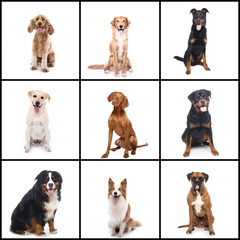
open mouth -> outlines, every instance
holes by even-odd
[[[38,33],[42,33],[42,28],[40,27],[38,27],[37,30]]]
[[[207,110],[207,106],[205,105],[203,106],[198,107],[200,108],[201,112],[206,112]]]
[[[32,102],[34,108],[37,113],[41,107],[41,106],[34,105]]]
[[[124,31],[124,29],[122,28],[118,28],[119,33],[123,33]]]
[[[55,189],[49,189],[47,190],[48,194],[52,195],[53,194]]]
[[[197,24],[196,27],[196,28],[199,32],[201,29],[201,24]]]
[[[113,196],[114,198],[114,200],[116,200],[121,196],[119,195],[117,196]]]

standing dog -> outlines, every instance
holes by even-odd
[[[183,155],[185,157],[190,156],[190,150],[192,146],[203,145],[209,145],[211,150],[212,154],[216,156],[220,154],[218,152],[215,148],[213,143],[211,123],[211,116],[208,111],[211,94],[211,92],[207,90],[202,89],[193,92],[187,97],[192,103],[191,108],[187,117],[187,127],[184,132],[182,136],[182,140],[186,143],[186,149]]]
[[[206,230],[209,230],[209,235],[214,235],[215,233],[213,229],[214,216],[213,215],[211,209],[212,206],[210,196],[204,184],[204,179],[206,183],[207,182],[209,177],[208,175],[202,172],[194,172],[187,174],[188,181],[191,181],[192,186],[190,190],[187,198],[187,202],[189,206],[189,215],[190,219],[189,221],[189,225],[185,225],[179,226],[179,228],[186,227],[188,227],[187,234],[191,234],[194,229],[194,227],[198,227],[203,228]]]
[[[206,26],[206,12],[208,12],[209,11],[205,7],[201,10],[192,9],[190,13],[194,14],[193,15],[193,24],[191,30],[191,31],[188,42],[188,47],[183,58],[176,56],[174,58],[180,61],[183,61],[186,67],[186,74],[190,74],[191,72],[191,66],[199,65],[203,65],[204,69],[208,71],[210,71],[210,69],[207,64],[206,61],[206,57],[205,53],[207,40],[207,33],[206,35],[207,30],[205,26]],[[203,59],[203,62],[200,61]]]
[[[50,95],[41,91],[34,90],[28,92],[28,95],[30,99],[30,106],[27,117],[27,121],[26,140],[27,142],[25,148],[25,152],[29,152],[30,148],[31,145],[38,146],[46,145],[47,151],[51,152],[50,144],[49,146],[50,138],[50,132],[48,128],[49,118],[48,120],[48,115],[46,107],[46,100],[47,98],[49,102],[50,100]]]
[[[119,70],[122,70],[122,76],[125,77],[126,75],[126,71],[132,72],[132,67],[129,58],[127,57],[128,43],[128,27],[130,23],[130,22],[127,17],[123,17],[119,16],[121,17],[115,17],[111,23],[113,32],[112,35],[112,40],[109,47],[110,53],[111,54],[108,61],[105,65],[91,65],[87,68],[92,69],[104,69],[105,74],[111,72],[109,71],[114,71],[115,73],[115,77],[119,77]]]

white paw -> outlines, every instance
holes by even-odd
[[[27,146],[26,144],[25,148],[25,152],[28,153],[30,150],[30,146]]]
[[[108,70],[103,71],[107,74],[111,72]]]
[[[128,70],[130,71],[128,72],[131,72],[132,74],[133,70],[132,68]]]
[[[57,234],[57,229],[55,229],[55,230],[50,233],[52,234]]]
[[[29,235],[29,232],[28,231],[24,231],[24,235]]]
[[[48,152],[51,152],[51,148],[52,147],[48,146],[46,147]]]
[[[120,75],[119,74],[115,74],[115,77],[120,77]]]
[[[120,233],[119,231],[119,237],[123,237],[123,233]]]
[[[126,73],[122,73],[122,77],[126,77]]]

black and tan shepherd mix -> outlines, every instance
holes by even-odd
[[[176,56],[174,58],[180,61],[183,61],[186,67],[186,74],[190,74],[191,72],[191,66],[199,65],[203,66],[205,70],[210,71],[210,69],[207,64],[206,61],[206,48],[207,38],[206,19],[206,13],[209,11],[205,8],[201,10],[192,9],[190,13],[194,14],[193,15],[193,23],[190,34],[188,42],[188,47],[183,58]]]
[[[188,157],[190,154],[190,150],[192,146],[209,145],[213,155],[219,155],[218,151],[215,148],[213,143],[211,123],[211,116],[208,111],[211,94],[211,92],[207,90],[202,89],[193,92],[187,97],[192,103],[191,108],[187,117],[187,127],[184,132],[182,136],[182,140],[186,143],[186,149],[183,155],[184,157]]]

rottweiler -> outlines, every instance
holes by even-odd
[[[190,150],[192,146],[205,145],[210,146],[211,151],[213,155],[219,155],[218,151],[215,148],[213,143],[211,123],[211,117],[208,111],[211,94],[211,92],[207,90],[202,89],[193,92],[187,97],[192,103],[191,108],[187,117],[187,127],[184,132],[182,136],[182,140],[186,143],[186,149],[183,155],[185,157],[190,156]]]
[[[186,67],[186,74],[190,74],[191,72],[191,66],[199,65],[203,66],[205,70],[210,71],[210,69],[207,64],[206,61],[206,53],[205,55],[206,48],[207,38],[206,19],[206,13],[209,12],[206,8],[201,9],[203,10],[199,10],[193,9],[189,12],[193,14],[193,22],[188,42],[188,47],[183,58],[176,56],[174,58],[180,61],[183,61]]]

